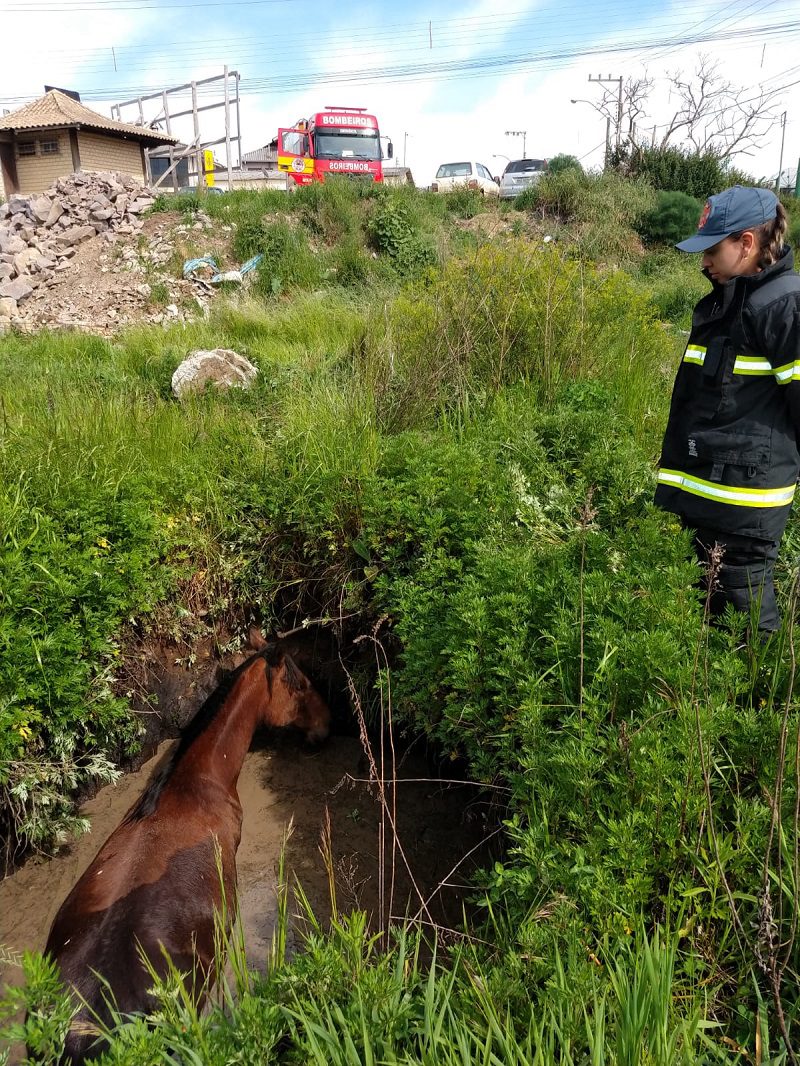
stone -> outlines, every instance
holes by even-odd
[[[95,235],[95,227],[88,225],[84,226],[75,226],[71,227],[56,237],[56,244],[63,247],[75,245]]]
[[[0,297],[9,297],[15,301],[20,302],[30,295],[34,291],[34,287],[27,276],[21,276],[11,280],[0,282]]]
[[[61,217],[64,213],[65,209],[62,203],[57,199],[52,201],[48,215],[45,221],[45,226],[50,229]]]
[[[129,214],[133,215],[137,214],[151,206],[154,202],[154,199],[149,197],[142,197],[134,200],[133,202],[129,204],[127,209]]]
[[[245,358],[232,350],[218,348],[211,350],[197,350],[190,353],[174,372],[171,382],[173,394],[179,399],[203,390],[209,383],[219,388],[249,388],[258,373],[258,369]]]
[[[5,297],[0,297],[0,319],[11,319],[17,314],[17,301],[11,297],[3,296]]]
[[[28,272],[31,266],[40,256],[38,249],[31,247],[26,247],[14,257],[14,266],[18,276]]]
[[[52,204],[49,198],[45,196],[40,196],[31,201],[30,207],[33,214],[36,219],[41,222],[45,222],[49,216]]]
[[[29,198],[17,194],[12,194],[8,199],[8,207],[12,216],[19,213],[26,214],[29,209]]]
[[[14,276],[16,272],[12,264],[2,262],[0,265],[0,281],[5,280]]]

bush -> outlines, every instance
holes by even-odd
[[[575,156],[567,154],[561,153],[549,160],[547,169],[550,174],[558,174],[566,170],[576,170],[583,174],[583,168],[579,160]]]
[[[377,203],[368,223],[368,231],[373,245],[377,251],[389,257],[398,271],[404,275],[411,276],[436,262],[435,249],[418,229],[409,209],[402,199],[389,194],[382,197]]]
[[[444,194],[443,198],[448,211],[457,218],[468,219],[473,217],[485,208],[484,197],[479,190],[469,188],[464,185],[453,189]]]
[[[658,195],[656,205],[652,211],[639,220],[636,228],[645,240],[654,243],[662,243],[675,244],[689,236],[696,230],[702,207],[702,202],[681,192],[660,191]]]
[[[579,223],[591,223],[612,222],[622,227],[632,228],[652,207],[656,199],[652,188],[647,182],[626,180],[613,173],[589,174],[569,168],[558,173],[546,173],[532,189],[535,194],[537,208],[546,216]]]
[[[260,242],[258,249],[265,256],[257,269],[256,289],[261,295],[274,296],[290,288],[314,288],[323,281],[324,269],[319,257],[312,252],[306,234],[297,226],[284,222],[262,223]]]
[[[393,357],[387,361],[384,342],[377,351],[370,348],[364,356],[372,362],[366,372],[383,382],[375,385],[383,421],[394,427],[425,424],[442,405],[448,408],[494,393],[505,384],[528,380],[544,399],[550,399],[564,382],[583,376],[605,375],[614,382],[622,369],[621,392],[633,395],[652,374],[647,361],[669,360],[669,341],[655,324],[652,309],[622,272],[602,275],[550,245],[537,247],[523,241],[509,241],[505,246],[483,245],[472,256],[450,261],[424,286],[395,300],[391,313]]]
[[[631,146],[627,144],[612,156],[611,165],[628,177],[645,179],[657,190],[681,192],[688,196],[705,200],[708,196],[719,192],[734,183],[717,153],[711,152],[702,154],[671,147],[664,148]]]
[[[668,321],[686,331],[690,328],[693,308],[701,297],[709,292],[709,284],[700,271],[696,257],[663,246],[648,253],[642,261],[635,278],[648,294],[660,318]]]

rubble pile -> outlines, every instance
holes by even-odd
[[[59,284],[62,275],[70,270],[70,261],[82,243],[98,235],[113,243],[118,236],[129,238],[142,230],[140,214],[154,202],[155,194],[130,176],[108,172],[90,173],[79,171],[57,180],[46,192],[30,196],[12,195],[6,204],[0,204],[0,333],[17,319],[20,305],[37,290]]]

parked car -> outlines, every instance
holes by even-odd
[[[473,161],[464,161],[442,164],[437,170],[435,178],[430,187],[431,191],[440,193],[447,192],[459,187],[464,187],[480,191],[485,196],[497,197],[499,193],[498,181],[483,164]]]
[[[547,160],[541,159],[520,159],[509,161],[504,170],[500,183],[499,196],[504,199],[513,198],[530,186],[536,184],[547,170]]]

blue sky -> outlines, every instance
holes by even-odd
[[[0,108],[13,108],[41,94],[45,82],[77,89],[89,106],[108,114],[112,102],[220,73],[225,64],[241,73],[242,150],[249,151],[271,140],[277,128],[330,104],[364,106],[378,115],[383,133],[392,137],[401,163],[404,154],[419,183],[428,183],[439,161],[476,157],[497,173],[508,158],[522,155],[522,137],[507,136],[507,130],[525,130],[527,155],[550,156],[562,150],[580,156],[591,166],[601,163],[605,121],[587,104],[570,105],[570,99],[597,101],[601,87],[588,81],[590,75],[650,76],[655,80],[647,115],[647,127],[665,122],[670,114],[667,71],[691,72],[705,53],[728,79],[754,94],[760,84],[784,88],[776,98],[776,112],[787,111],[784,165],[795,165],[800,148],[800,83],[800,62],[795,58],[800,31],[800,14],[793,0],[640,0],[476,0],[469,4],[407,2],[334,5],[313,0],[241,0],[224,4],[201,0],[0,0],[5,40],[37,43],[38,48],[4,56],[0,72]],[[777,122],[761,149],[738,162],[757,176],[777,172],[780,134]],[[204,137],[220,135],[219,112],[203,114]],[[682,39],[704,35],[713,39],[683,44]]]

